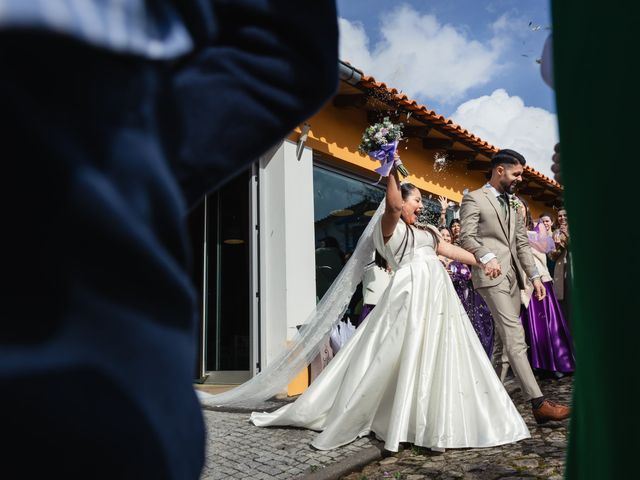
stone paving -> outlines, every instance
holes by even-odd
[[[320,451],[313,449],[310,444],[318,433],[312,431],[294,428],[259,428],[249,423],[249,413],[238,413],[204,410],[207,429],[207,456],[200,480],[245,479],[265,480],[270,479],[293,479],[303,477],[355,454],[372,445],[375,440],[364,437],[344,447],[331,451]]]
[[[511,395],[528,426],[533,438],[516,443],[495,448],[479,449],[459,449],[438,453],[408,445],[400,452],[374,462],[360,471],[340,477],[344,480],[400,479],[407,480],[447,480],[451,479],[476,480],[505,480],[530,479],[563,480],[569,419],[562,422],[550,422],[541,426],[537,425],[518,390]],[[571,404],[572,380],[569,376],[558,380],[541,380],[540,385],[544,393],[551,399],[560,403]]]
[[[388,456],[365,467],[362,471],[351,473],[340,478],[347,480],[397,479],[412,480],[443,480],[454,479],[495,480],[538,479],[561,480],[564,470],[568,421],[536,425],[530,410],[518,390],[510,393],[530,429],[533,438],[515,444],[485,449],[459,449],[438,453],[409,445],[396,455],[385,451]],[[208,433],[206,462],[200,480],[245,479],[295,479],[322,474],[324,468],[360,454],[380,443],[371,437],[362,438],[344,447],[331,451],[318,451],[309,446],[317,432],[293,428],[258,428],[249,423],[249,412],[227,412],[204,409]],[[569,376],[559,380],[540,380],[541,388],[552,400],[570,404],[572,381]],[[284,403],[266,404],[261,410],[273,410]]]

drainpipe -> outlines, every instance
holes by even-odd
[[[357,85],[361,80],[363,76],[363,72],[350,65],[350,64],[339,59],[339,78],[344,81],[352,85]]]

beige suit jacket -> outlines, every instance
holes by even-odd
[[[502,282],[512,262],[518,275],[520,288],[524,288],[527,279],[538,274],[529,243],[524,223],[516,210],[510,207],[509,221],[505,220],[502,207],[492,190],[485,186],[464,196],[461,204],[460,215],[461,223],[460,246],[473,254],[479,262],[481,257],[489,253],[495,254],[503,272],[497,278],[492,279],[485,275],[481,267],[475,265],[472,270],[472,280],[475,288],[494,286]]]

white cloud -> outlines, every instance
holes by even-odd
[[[446,103],[458,102],[471,88],[485,85],[504,68],[500,58],[509,42],[504,34],[510,24],[507,17],[502,16],[490,27],[493,37],[485,43],[470,38],[464,30],[447,24],[441,24],[434,15],[426,14],[422,15],[410,6],[404,5],[382,16],[380,31],[382,38],[371,50],[369,40],[362,24],[341,18],[339,22],[340,30],[340,57],[379,79],[411,96]]]
[[[372,60],[369,51],[369,39],[362,24],[358,22],[350,22],[344,18],[339,18],[340,44],[340,59],[348,62],[370,74]]]
[[[527,160],[527,164],[544,174],[553,178],[553,174],[550,169],[554,145],[558,142],[557,123],[557,116],[541,108],[526,106],[519,96],[511,96],[503,89],[497,89],[489,96],[484,96],[467,101],[460,105],[451,117],[458,124],[499,148],[511,148],[523,154]]]

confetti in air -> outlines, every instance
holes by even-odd
[[[447,166],[447,162],[448,158],[446,153],[442,153],[438,152],[434,155],[434,162],[433,167],[435,172],[441,172],[445,170]]]

